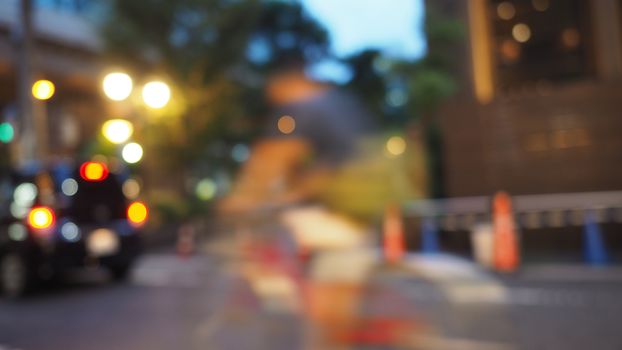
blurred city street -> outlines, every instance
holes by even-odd
[[[65,349],[70,348],[113,349],[312,349],[314,331],[303,305],[287,300],[292,297],[276,286],[274,275],[267,274],[254,277],[273,287],[255,288],[256,283],[244,277],[239,259],[233,259],[229,244],[210,242],[193,257],[182,257],[167,251],[148,254],[142,257],[127,284],[110,284],[104,272],[75,273],[67,285],[48,288],[21,301],[0,300],[0,349]],[[619,325],[622,320],[622,275],[619,270],[601,270],[595,274],[588,269],[568,266],[528,267],[516,276],[499,278],[483,272],[464,259],[442,255],[409,255],[404,265],[399,267],[380,266],[365,280],[361,300],[356,311],[358,319],[373,323],[373,329],[360,329],[358,335],[350,338],[351,348],[375,349],[619,349],[622,344],[619,334]],[[408,320],[407,338],[399,341],[385,337],[379,323],[390,318],[393,323]],[[333,268],[348,269],[347,264]]]
[[[622,0],[0,0],[0,350],[556,350],[622,350],[622,117]]]

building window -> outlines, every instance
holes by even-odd
[[[492,18],[492,37],[495,54],[497,87],[502,91],[534,85],[543,81],[565,81],[583,78],[593,74],[588,49],[590,40],[588,3],[581,0],[490,0],[490,14]]]

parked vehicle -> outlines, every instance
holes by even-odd
[[[107,165],[101,162],[85,162],[76,168],[58,167],[51,170],[37,171],[28,174],[16,173],[0,175],[0,284],[4,295],[17,298],[35,287],[39,282],[57,277],[70,268],[89,266],[101,266],[107,268],[115,279],[125,279],[133,262],[140,252],[140,229],[147,219],[147,207],[141,202],[128,200],[122,190],[121,176],[109,171]]]

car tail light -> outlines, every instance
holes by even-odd
[[[127,210],[127,217],[131,224],[138,226],[142,225],[146,221],[148,214],[148,210],[145,204],[141,202],[134,202],[130,204]]]
[[[35,229],[48,229],[54,224],[55,220],[55,216],[53,210],[48,207],[35,207],[31,209],[31,210],[28,216],[28,222],[31,227]]]
[[[109,173],[108,169],[105,164],[98,162],[86,162],[81,165],[80,169],[80,173],[81,177],[85,180],[94,182],[101,181],[107,178]]]

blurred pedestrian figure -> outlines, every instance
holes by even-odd
[[[309,79],[305,74],[302,64],[297,62],[287,64],[269,77],[266,88],[266,97],[275,110],[269,119],[264,132],[264,137],[256,143],[251,153],[251,157],[245,165],[230,197],[223,202],[223,209],[235,211],[254,209],[258,207],[273,204],[286,204],[317,199],[337,170],[344,165],[357,154],[357,145],[360,140],[371,134],[373,128],[370,115],[354,97],[328,84]]]

